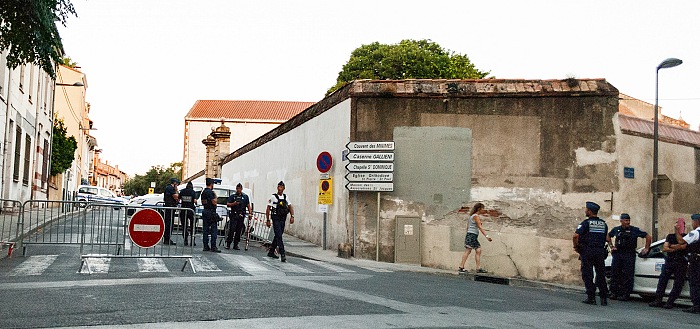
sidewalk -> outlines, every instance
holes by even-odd
[[[285,234],[284,237],[286,253],[291,256],[310,259],[343,265],[355,266],[372,270],[400,271],[424,273],[443,275],[453,275],[467,280],[487,282],[510,285],[511,286],[570,291],[576,293],[584,293],[584,287],[528,280],[519,278],[511,278],[499,277],[491,274],[459,273],[455,270],[448,270],[426,267],[418,265],[402,264],[372,261],[372,260],[351,258],[347,259],[336,256],[338,251],[332,250],[325,250],[321,247],[290,235]]]

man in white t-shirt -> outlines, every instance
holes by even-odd
[[[286,262],[286,258],[284,246],[282,239],[284,231],[287,215],[291,215],[290,224],[294,224],[294,212],[293,208],[284,192],[285,188],[284,181],[279,181],[277,188],[278,191],[268,200],[268,205],[266,211],[266,224],[268,227],[273,226],[274,238],[271,246],[268,252],[267,257],[278,258],[275,254],[275,249],[279,248],[280,257],[282,262]]]
[[[693,230],[689,232],[685,236],[681,236],[680,225],[676,224],[675,230],[677,241],[678,239],[680,245],[686,245],[685,249],[688,253],[688,258],[689,262],[687,274],[689,283],[691,300],[693,305],[692,307],[682,311],[690,313],[700,314],[700,214],[693,214],[691,217]]]

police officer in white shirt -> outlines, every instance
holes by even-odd
[[[286,219],[288,214],[291,214],[290,224],[294,224],[294,211],[292,206],[289,202],[287,197],[284,193],[285,185],[283,181],[279,181],[277,188],[277,192],[269,199],[266,211],[266,224],[268,227],[273,226],[274,238],[271,246],[268,252],[267,257],[278,258],[275,254],[275,248],[279,248],[280,257],[282,262],[286,262],[286,258],[284,244],[282,238],[284,231]],[[271,217],[272,223],[270,220]]]
[[[700,314],[700,214],[693,214],[691,217],[693,230],[689,232],[686,236],[681,236],[680,225],[676,224],[675,229],[676,237],[680,245],[686,245],[685,248],[688,253],[689,264],[687,274],[689,283],[691,300],[693,305],[692,307],[682,311],[690,313]]]

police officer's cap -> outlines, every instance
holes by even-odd
[[[590,202],[586,202],[586,208],[592,211],[597,213],[599,211],[600,207],[598,204],[588,201]]]
[[[236,188],[242,187],[241,188],[243,187],[241,183],[239,183],[236,185]]]
[[[171,178],[170,183],[173,184],[173,183],[178,184],[180,183],[180,180],[176,178]]]
[[[622,213],[620,216],[620,219],[623,220],[627,219],[631,219],[630,215],[626,213]]]
[[[214,180],[211,178],[207,178],[206,177],[205,182],[207,186],[214,184]]]
[[[281,181],[278,183],[278,187],[279,186],[285,187],[285,185],[283,181]]]
[[[691,219],[696,221],[700,220],[700,214],[692,214],[691,217]]]

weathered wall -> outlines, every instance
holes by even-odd
[[[286,185],[286,191],[295,210],[295,224],[287,226],[287,232],[304,239],[318,244],[322,243],[323,214],[317,211],[317,200],[319,184],[319,172],[316,166],[317,155],[324,151],[331,152],[335,163],[329,173],[334,178],[333,191],[333,205],[329,206],[327,233],[328,246],[336,246],[340,243],[346,243],[351,240],[352,218],[348,218],[346,209],[348,194],[344,186],[344,178],[346,170],[341,160],[342,151],[349,140],[350,114],[350,99],[313,116],[307,112],[307,120],[279,136],[271,137],[263,136],[259,146],[238,150],[232,154],[223,166],[222,175],[223,184],[235,185],[239,182],[252,190],[252,201],[256,206],[256,211],[264,211],[268,200],[276,190],[277,183],[282,179]]]

